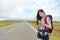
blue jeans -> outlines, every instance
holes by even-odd
[[[43,36],[42,37],[38,31],[37,36],[37,37],[42,39],[45,40],[49,40],[49,35],[48,34]]]

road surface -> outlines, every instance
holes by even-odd
[[[37,40],[37,32],[31,28],[31,26],[26,23],[28,22],[21,22],[16,24],[5,26],[7,27],[0,28],[0,40]]]

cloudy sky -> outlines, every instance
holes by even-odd
[[[15,19],[35,19],[37,12],[38,9],[43,9],[48,16],[49,14],[53,16],[53,19],[59,21],[60,19],[60,0],[0,0],[0,20],[4,20],[8,19],[6,20]]]

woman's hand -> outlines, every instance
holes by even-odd
[[[45,23],[43,21],[42,24],[43,25],[45,26]]]
[[[46,27],[51,29],[52,27],[51,28],[51,23],[45,24],[43,21],[42,24]]]

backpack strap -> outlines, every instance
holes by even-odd
[[[44,23],[47,24],[47,15],[44,20]]]
[[[47,21],[48,16],[46,16],[44,20],[44,23],[47,24],[48,24]],[[47,30],[45,31],[49,33],[49,28],[45,27],[44,31],[45,30]]]

